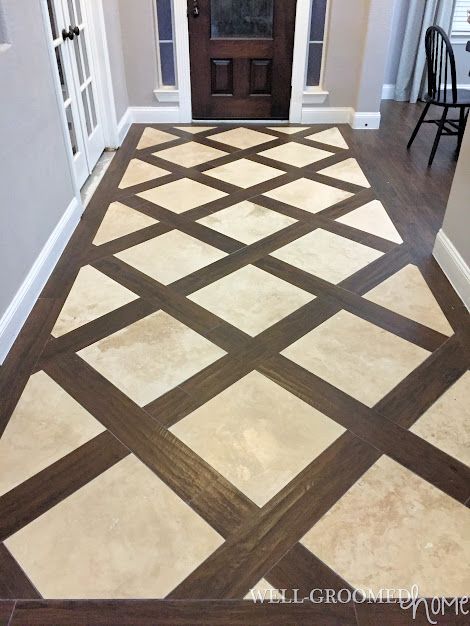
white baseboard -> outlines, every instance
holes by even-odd
[[[456,292],[470,312],[470,268],[448,237],[441,228],[437,236],[433,252],[433,255]]]
[[[351,118],[350,124],[353,129],[362,129],[375,130],[380,128],[381,116],[380,112],[357,112],[353,111]]]
[[[63,251],[79,222],[83,209],[81,202],[75,197],[70,204],[40,253],[18,291],[0,321],[0,364],[2,364],[16,339],[47,281],[55,267]]]
[[[381,118],[380,112],[357,112],[350,107],[304,107],[302,109],[302,113],[301,124],[336,124],[349,123],[353,129],[379,129]]]
[[[179,106],[169,106],[165,107],[130,107],[128,110],[132,123],[162,124],[167,123],[182,123],[180,119],[181,115]]]
[[[350,107],[311,107],[303,106],[302,111],[301,124],[321,124],[348,123],[350,122],[353,111]]]
[[[382,100],[394,100],[395,94],[395,84],[385,84],[383,85],[382,94]]]
[[[119,147],[122,145],[128,133],[133,122],[131,116],[130,109],[128,108],[122,117],[118,124],[118,135]]]

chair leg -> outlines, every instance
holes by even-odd
[[[460,109],[459,132],[458,136],[457,155],[461,152],[460,151],[464,134],[466,125],[466,121],[467,117],[465,111],[465,107],[461,107]]]
[[[414,141],[423,122],[429,109],[430,105],[430,103],[426,103],[426,104],[421,115],[415,128],[407,145],[407,149],[411,149],[410,148]]]
[[[428,164],[428,168],[432,165],[440,140],[442,133],[444,129],[448,113],[449,107],[444,107],[443,115],[439,123],[438,128],[433,146]]]

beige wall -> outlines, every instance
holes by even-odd
[[[153,107],[158,105],[152,91],[157,87],[157,59],[153,0],[119,0],[119,5],[121,21],[121,33],[128,93],[130,106]]]
[[[103,7],[106,30],[106,35],[108,47],[116,113],[118,122],[126,112],[129,105],[129,99],[127,89],[127,85],[121,28],[121,24],[119,4],[119,0],[104,0]]]
[[[464,138],[449,199],[442,230],[447,237],[452,243],[468,267],[470,268],[470,124],[468,124]]]
[[[362,57],[367,27],[369,4],[369,0],[330,0],[331,4],[324,72],[323,87],[331,93],[326,103],[321,106],[344,107],[353,107],[356,101],[358,85],[362,66]]]
[[[388,53],[393,20],[393,0],[369,0],[367,24],[362,28],[365,32],[362,56],[362,64],[357,87],[357,95],[354,109],[359,112],[379,112],[383,86],[387,67]]]

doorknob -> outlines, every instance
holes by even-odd
[[[193,0],[193,17],[195,18],[199,17],[200,13],[199,7],[198,0]]]
[[[69,25],[69,29],[68,31],[64,28],[62,31],[62,36],[64,41],[67,39],[73,40],[75,37],[80,35],[80,30],[78,26],[73,27]]]
[[[75,35],[71,28],[68,31],[64,28],[62,31],[62,37],[65,42],[68,39],[73,40],[75,36]]]

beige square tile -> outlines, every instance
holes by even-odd
[[[392,222],[381,202],[376,199],[356,209],[337,219],[338,222],[375,235],[399,244],[403,241]]]
[[[119,202],[114,202],[109,207],[94,239],[93,244],[98,246],[158,223],[158,221],[150,217]]]
[[[317,229],[272,253],[272,256],[335,284],[340,282],[366,266],[383,255],[383,253],[325,230]]]
[[[344,429],[328,418],[259,373],[252,372],[217,396],[171,428],[172,432],[259,506],[263,506],[296,476],[305,467],[343,433]]]
[[[158,281],[164,284],[169,284],[202,268],[226,256],[225,253],[180,231],[171,231],[160,236],[144,242],[115,255],[118,258]]]
[[[187,178],[184,178],[138,194],[142,198],[177,213],[181,213],[209,203],[228,195],[218,190]]]
[[[55,337],[59,337],[73,330],[137,299],[137,295],[92,267],[88,265],[81,268],[73,286],[51,333]]]
[[[223,356],[225,352],[194,331],[162,311],[159,311],[80,351],[79,355],[100,373],[138,404],[144,406],[181,383]]]
[[[223,543],[223,539],[149,469],[131,454],[8,539],[7,546],[43,597],[61,599],[120,599],[163,598],[170,592]]]
[[[174,140],[179,138],[175,135],[171,134],[164,131],[148,127],[143,132],[141,138],[137,147],[137,149],[144,149],[163,144]]]
[[[184,167],[192,167],[226,156],[226,152],[192,141],[187,143],[180,145],[154,153],[154,155],[162,159],[175,163]]]
[[[317,213],[349,197],[354,194],[307,179],[302,178],[275,189],[264,194],[266,196],[287,204],[312,213]]]
[[[260,155],[270,159],[276,160],[297,167],[304,167],[311,164],[326,158],[332,155],[332,153],[322,150],[294,142],[288,143],[259,153]]]
[[[313,300],[314,296],[268,273],[253,266],[249,265],[192,294],[189,299],[197,303],[250,335],[255,336],[307,303]]]
[[[346,311],[341,311],[290,346],[283,352],[285,356],[351,396],[371,407],[380,400],[431,354],[427,351]]]
[[[275,131],[284,133],[289,135],[297,133],[308,129],[308,127],[304,126],[298,126],[300,127],[292,126],[276,126],[272,127],[268,127],[269,130],[273,130]]]
[[[356,159],[351,158],[319,171],[318,173],[340,180],[364,187],[370,188],[370,184],[359,165]]]
[[[240,159],[240,160],[229,163],[204,172],[206,175],[243,188],[248,188],[274,178],[278,176],[282,176],[285,172],[274,168],[263,165],[247,159]]]
[[[244,201],[228,208],[220,211],[200,220],[199,223],[233,238],[247,244],[251,244],[293,224],[296,220],[248,201]]]
[[[42,371],[31,376],[0,440],[0,496],[51,465],[105,430],[104,427],[47,375]]]
[[[430,407],[413,426],[410,430],[443,451],[470,467],[470,372],[466,371],[457,382]]]
[[[178,126],[177,129],[183,131],[193,134],[195,134],[214,129],[216,127],[200,126]]]
[[[470,510],[392,460],[384,456],[338,501],[304,537],[302,543],[356,589],[371,589],[376,594],[381,589],[411,589],[413,585],[418,585],[420,597],[461,597],[466,595],[470,586]]]
[[[267,601],[274,600],[284,600],[285,596],[280,590],[276,589],[269,584],[265,579],[261,579],[248,593],[244,598],[246,600],[251,600],[257,602],[261,600]]]
[[[265,133],[241,127],[223,132],[211,136],[211,140],[226,144],[227,145],[241,149],[247,149],[276,139],[272,136]]]
[[[373,302],[435,330],[449,336],[453,334],[453,330],[439,306],[418,268],[414,265],[410,264],[392,276],[364,295],[365,298]]]
[[[169,174],[168,171],[140,160],[138,159],[132,159],[129,164],[127,169],[119,185],[119,189],[123,189],[157,179]]]
[[[322,143],[336,147],[341,148],[348,149],[349,147],[338,128],[331,128],[308,136],[307,139]]]

